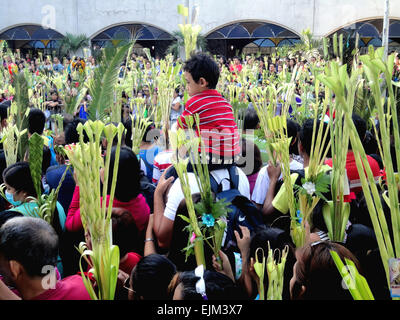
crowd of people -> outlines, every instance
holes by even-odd
[[[314,208],[311,228],[307,229],[306,244],[301,248],[296,248],[290,235],[289,207],[280,165],[273,165],[266,151],[267,138],[263,134],[258,115],[250,98],[245,95],[239,99],[247,105],[243,112],[243,127],[239,129],[228,93],[217,90],[223,73],[237,78],[246,66],[255,72],[256,85],[267,86],[282,73],[301,69],[311,76],[311,67],[325,64],[320,56],[309,59],[246,56],[242,62],[239,56],[229,61],[223,56],[214,58],[206,54],[196,54],[184,63],[181,72],[186,84],[176,88],[171,98],[170,127],[174,130],[187,128],[186,115],[199,115],[200,135],[216,129],[215,141],[205,139],[210,179],[218,185],[218,193],[235,189],[238,193],[233,204],[246,214],[259,218],[252,228],[240,225],[234,230],[228,230],[218,257],[205,248],[206,266],[198,267],[194,256],[185,257],[183,250],[188,244],[188,234],[184,229],[187,223],[179,216],[189,216],[179,177],[172,164],[173,150],[158,143],[163,133],[154,122],[148,125],[137,155],[132,150],[132,102],[137,98],[144,98],[147,107],[157,106],[157,96],[150,94],[151,82],[122,93],[121,121],[126,127],[120,153],[115,195],[112,205],[112,241],[120,249],[120,264],[115,299],[158,300],[259,300],[259,278],[254,270],[258,247],[267,252],[269,248],[282,250],[288,245],[289,251],[284,271],[283,299],[326,300],[352,299],[330,254],[333,249],[343,259],[351,260],[366,279],[376,299],[391,299],[376,238],[360,184],[355,158],[350,144],[346,159],[346,172],[349,183],[351,210],[344,243],[330,241],[321,206]],[[1,198],[0,227],[0,300],[90,300],[80,274],[78,246],[81,241],[90,245],[90,237],[85,233],[80,214],[80,189],[73,171],[68,171],[59,191],[55,217],[52,223],[30,216],[29,208],[37,206],[35,189],[29,164],[29,154],[7,168],[3,149],[0,154],[1,180],[5,186],[5,198]],[[72,115],[64,115],[65,95],[56,88],[45,87],[43,108],[30,107],[28,119],[28,135],[36,133],[45,138],[41,186],[45,193],[57,188],[68,163],[66,156],[58,152],[55,147],[79,143],[78,124],[86,122],[92,97],[88,91]],[[4,57],[3,67],[11,83],[13,74],[28,72],[35,76],[46,74],[64,74],[68,77],[71,93],[80,75],[97,67],[94,58],[59,59],[23,57],[18,54]],[[310,163],[311,143],[315,126],[314,118],[301,119],[287,114],[287,134],[290,139],[290,169],[296,180],[303,177]],[[355,113],[352,118],[368,155],[368,162],[377,181],[382,175],[383,165],[376,139],[363,118]],[[130,56],[132,64],[124,63],[121,67],[120,80],[125,69],[133,65],[150,79],[156,76],[157,64],[143,56]],[[6,129],[13,96],[6,84],[1,90],[0,103],[1,130]],[[187,169],[194,203],[200,202],[200,190],[193,170]],[[302,89],[313,81],[296,87],[296,100],[301,107],[308,98],[320,99]],[[63,131],[54,132],[53,114],[64,114]],[[329,152],[322,170],[328,174],[332,167],[332,156]],[[318,119],[316,126],[329,130],[326,121]],[[400,62],[397,57],[394,78],[400,69]],[[116,146],[112,148],[111,163],[115,161]],[[241,84],[225,78],[228,83]],[[230,231],[234,235],[227,241]]]

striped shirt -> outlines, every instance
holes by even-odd
[[[166,169],[172,165],[172,159],[173,151],[169,150],[158,153],[155,157],[153,165],[153,170],[152,183],[157,184],[163,173]]]
[[[239,144],[240,137],[238,129],[236,124],[232,106],[221,95],[217,90],[206,90],[199,94],[195,95],[188,100],[186,104],[185,109],[180,118],[182,122],[182,126],[178,123],[178,127],[185,129],[187,128],[184,117],[198,114],[200,119],[199,125],[201,136],[205,145],[205,150],[208,154],[212,154],[229,158],[236,156],[241,152]],[[199,134],[196,129],[197,136]]]

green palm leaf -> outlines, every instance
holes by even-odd
[[[13,113],[17,127],[20,132],[28,128],[28,124],[27,111],[29,107],[28,83],[23,73],[18,74],[14,75],[13,82],[13,87],[15,91],[15,100],[16,108],[12,108],[11,112]],[[27,135],[23,135],[21,139],[19,146],[19,158],[23,160],[28,143],[28,139]]]
[[[88,110],[90,120],[102,119],[113,109],[114,103],[114,87],[118,79],[121,62],[124,60],[129,49],[134,44],[130,43],[129,44],[116,48],[104,48],[102,58],[98,68],[95,69],[93,77],[90,81],[88,86],[92,96],[92,102]]]
[[[31,174],[38,199],[41,197],[41,186],[42,170],[43,152],[43,148],[44,144],[43,139],[39,134],[35,133],[29,138],[29,165]]]

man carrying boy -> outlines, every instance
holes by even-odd
[[[217,183],[222,185],[222,191],[230,189],[230,178],[228,169],[242,152],[239,143],[240,137],[234,116],[232,106],[215,90],[219,77],[219,69],[217,64],[212,58],[205,54],[197,54],[187,61],[184,67],[184,74],[187,84],[187,88],[190,98],[187,102],[184,111],[178,120],[178,126],[184,129],[188,128],[184,117],[199,114],[199,126],[200,132],[195,131],[204,141],[206,153],[209,157],[208,161],[210,174],[214,177]],[[163,174],[157,186],[154,196],[154,232],[160,247],[169,248],[172,235],[177,208],[184,198],[179,179],[172,176],[168,178]],[[246,176],[242,170],[237,168],[239,179],[239,192],[244,196],[250,199],[250,187]],[[193,173],[189,172],[188,176],[192,194],[200,191]],[[169,170],[164,171],[168,174]]]

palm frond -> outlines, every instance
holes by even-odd
[[[92,96],[92,101],[88,109],[89,117],[92,120],[103,119],[111,110],[114,104],[114,87],[117,82],[121,63],[123,62],[129,49],[134,44],[131,43],[117,48],[103,48],[103,55],[100,64],[95,70],[92,78],[89,82],[88,86]]]
[[[22,132],[23,130],[28,128],[28,119],[27,112],[29,108],[29,102],[28,83],[23,72],[18,74],[14,75],[13,86],[15,93],[15,108],[12,108],[11,113],[13,114],[18,131]],[[28,143],[28,139],[27,135],[23,135],[21,139],[19,146],[19,158],[23,160]]]

